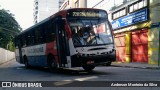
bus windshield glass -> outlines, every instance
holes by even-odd
[[[70,26],[70,27],[72,34],[72,39],[75,47],[76,46],[82,46],[99,45],[109,44],[113,43],[113,40],[110,27],[109,26],[108,19],[106,18],[92,18],[86,17],[88,18],[71,18],[67,20]]]

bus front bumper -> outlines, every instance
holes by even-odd
[[[113,53],[108,54],[98,55],[89,56],[85,55],[87,56],[83,55],[84,56],[80,55],[82,56],[78,55],[74,56],[74,59],[73,57],[72,61],[75,65],[77,62],[77,66],[79,62],[80,66],[83,65],[89,64],[96,65],[102,65],[107,63],[116,61],[116,51],[111,52]]]

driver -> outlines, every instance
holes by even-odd
[[[86,40],[87,44],[91,39],[95,37],[95,33],[92,27],[88,26],[90,27],[86,27],[87,36]]]

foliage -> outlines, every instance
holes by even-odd
[[[14,39],[13,41],[15,35],[16,35],[22,30],[20,26],[15,19],[13,14],[11,13],[9,13],[9,11],[2,9],[0,11],[0,47],[14,51],[12,50],[14,50],[13,45],[14,47],[14,41],[13,43]]]

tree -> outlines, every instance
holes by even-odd
[[[11,13],[9,13],[9,11],[2,9],[0,11],[0,47],[7,49],[9,49],[13,51],[14,50],[13,48],[14,44],[14,40],[13,40],[15,35],[17,35],[22,29],[15,19],[13,14]]]

